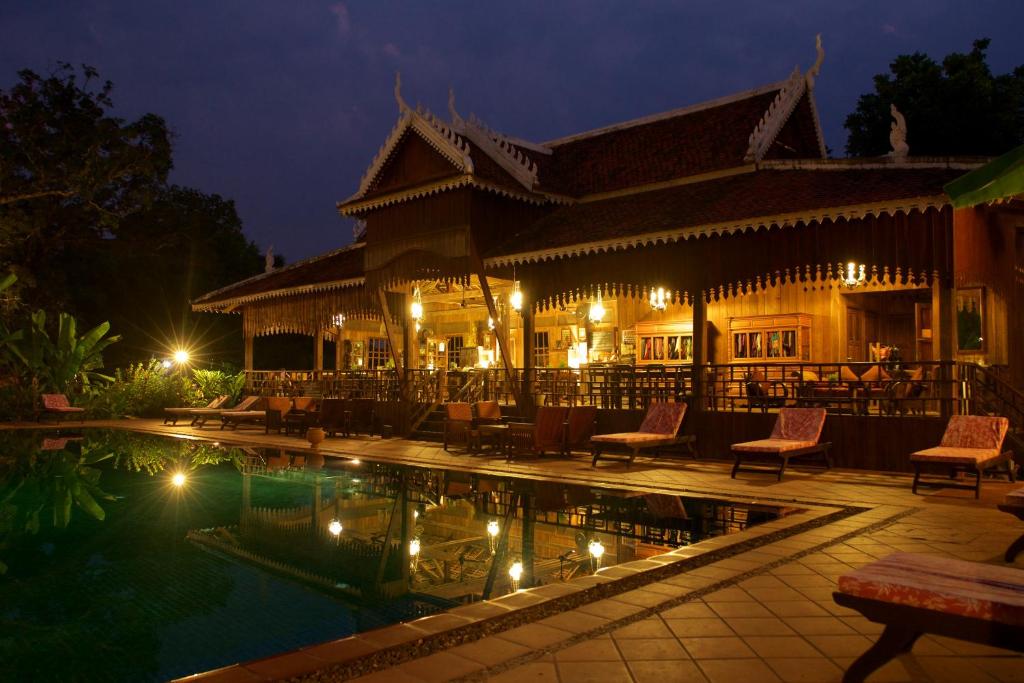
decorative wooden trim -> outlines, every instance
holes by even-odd
[[[468,138],[528,190],[532,190],[538,183],[537,166],[529,157],[522,152],[510,138],[488,127],[472,113],[468,120],[462,118],[456,110],[454,90],[449,88],[448,107],[453,129]]]
[[[749,137],[749,145],[743,159],[748,162],[760,161],[764,156],[795,109],[800,99],[806,91],[807,82],[797,65]]]
[[[335,205],[342,216],[355,216],[366,211],[468,186],[487,191],[507,197],[539,205],[547,203],[572,203],[569,198],[549,193],[527,193],[518,191],[486,181],[469,174],[464,174],[365,200],[359,201],[357,195]]]
[[[883,203],[833,207],[801,212],[755,217],[736,222],[707,224],[605,240],[567,245],[548,249],[497,256],[487,259],[485,265],[491,268],[531,262],[539,262],[602,252],[622,250],[641,246],[676,242],[705,235],[732,234],[773,226],[788,227],[798,224],[840,219],[855,219],[886,214],[909,213],[915,210],[923,212],[931,208],[940,208],[951,204],[945,194],[936,196],[901,199]]]
[[[579,198],[577,203],[586,203],[627,196],[714,180],[754,172],[758,169],[753,163],[741,166],[677,178],[671,180],[634,186],[617,190],[586,195]],[[566,199],[571,201],[571,197]]]
[[[196,312],[231,312],[240,305],[267,299],[323,291],[362,286],[366,282],[364,277],[354,278],[272,290],[234,298],[215,301],[208,303],[192,303],[192,310]]]

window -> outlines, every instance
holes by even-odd
[[[367,368],[372,369],[383,368],[387,366],[390,357],[387,340],[384,338],[369,338],[367,341]]]
[[[548,332],[534,332],[534,342],[533,355],[534,367],[547,367],[549,364],[549,341]]]
[[[447,338],[447,356],[449,367],[454,366],[458,368],[464,367],[469,364],[464,360],[464,338],[461,336],[453,336]]]

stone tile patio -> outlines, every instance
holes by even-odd
[[[696,493],[772,502],[798,503],[809,512],[681,549],[665,562],[697,557],[759,534],[770,540],[773,532],[816,515],[826,520],[827,505],[857,506],[859,512],[693,569],[493,633],[483,627],[459,644],[419,657],[416,646],[389,656],[389,665],[354,681],[558,681],[562,683],[621,681],[652,682],[839,681],[843,671],[881,630],[879,626],[835,604],[830,597],[838,575],[895,551],[921,552],[998,564],[1007,545],[1024,531],[1018,521],[996,510],[994,505],[1015,485],[986,481],[980,502],[965,491],[941,490],[917,497],[910,493],[910,476],[858,471],[788,472],[783,482],[755,474],[731,481],[725,462],[640,459],[629,469],[618,463],[601,464],[595,471],[582,458],[506,462],[500,459],[448,454],[434,444],[399,440],[335,439],[322,445],[319,452],[384,461],[678,493]],[[1024,658],[1015,653],[942,638],[924,637],[906,654],[876,673],[870,681],[1024,681]],[[196,680],[266,680],[285,675],[308,681],[343,680],[330,670],[332,662],[365,655],[381,644],[424,642],[432,630],[415,622],[258,662],[224,669]],[[164,427],[156,421],[135,420],[94,424],[303,451],[301,440],[253,432]],[[503,599],[453,610],[468,620],[492,618],[496,611],[514,613],[517,604]],[[597,585],[608,577],[590,577],[572,584],[574,591]],[[620,565],[622,575],[643,578],[644,569]],[[554,598],[555,592],[546,587],[536,590],[542,600]]]

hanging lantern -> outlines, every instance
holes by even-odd
[[[493,318],[489,316],[488,319],[488,329],[492,332],[495,328],[495,324]]]
[[[509,298],[509,302],[512,309],[518,312],[522,310],[523,302],[523,294],[521,290],[519,281],[515,281],[513,285],[513,290]]]
[[[413,294],[413,298],[410,309],[411,318],[417,323],[423,319],[423,306],[420,291],[418,287],[415,287]]]
[[[488,536],[490,555],[496,555],[497,540],[500,530],[499,524],[497,520],[490,520],[487,524],[486,530]]]
[[[332,321],[334,327],[339,328],[339,329],[343,327],[346,319],[343,313],[339,313],[334,316]]]
[[[856,288],[864,283],[866,279],[865,268],[864,264],[858,265],[851,261],[846,265],[846,275],[841,281],[842,285],[847,288],[852,289]]]
[[[659,287],[655,290],[653,287],[650,292],[649,302],[652,309],[658,311],[662,311],[666,309],[669,297],[663,287]]]
[[[606,311],[603,305],[602,295],[600,290],[598,290],[596,301],[591,304],[589,312],[589,318],[590,322],[596,324],[601,322],[604,316]]]

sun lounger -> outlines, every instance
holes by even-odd
[[[226,428],[236,429],[243,425],[263,425],[266,433],[273,429],[280,430],[283,425],[282,416],[290,411],[292,404],[291,399],[283,397],[267,397],[263,399],[264,406],[263,410],[247,410],[225,411],[221,414],[222,430]]]
[[[844,683],[860,682],[895,657],[910,651],[917,639],[924,634],[948,637],[1024,653],[1024,570],[929,555],[896,553],[839,577],[838,590],[832,595],[837,604],[858,611],[871,621],[886,626],[878,641],[850,665],[843,678]]]
[[[37,421],[42,421],[43,415],[52,415],[56,416],[58,420],[65,416],[81,416],[85,413],[85,408],[75,407],[71,406],[66,394],[41,394],[42,409],[37,416]]]
[[[692,435],[677,436],[686,411],[686,403],[652,402],[638,431],[597,435],[590,438],[592,453],[592,466],[596,466],[598,460],[602,457],[604,449],[608,446],[626,448],[629,452],[628,456],[614,456],[604,455],[604,457],[626,457],[627,466],[632,463],[640,450],[652,450],[657,451],[669,446],[685,444],[692,454],[696,455],[695,447],[696,437]]]
[[[260,400],[260,396],[247,396],[234,407],[226,409],[224,408],[198,408],[190,409],[189,414],[193,417],[192,426],[198,428],[202,428],[208,420],[221,418],[222,413],[229,412],[249,410]]]
[[[731,447],[735,460],[731,475],[733,479],[739,471],[776,473],[780,481],[790,458],[812,455],[820,455],[827,470],[832,465],[828,452],[831,446],[830,442],[818,443],[826,417],[826,410],[822,408],[782,408],[780,412],[770,437],[765,439],[734,444]],[[780,463],[777,469],[772,466],[743,466],[743,459],[751,454],[770,457]]]
[[[1001,451],[1009,423],[1006,417],[999,417],[964,415],[951,416],[939,446],[912,453],[911,458],[915,473],[912,490],[915,495],[919,486],[974,489],[976,500],[980,495],[981,478],[984,471],[1005,463],[1007,473],[1011,482],[1015,480],[1013,457],[1013,451]],[[948,467],[951,475],[961,472],[973,472],[976,480],[972,486],[959,483],[952,475],[949,479],[921,481],[922,466],[928,464]]]
[[[196,410],[195,408],[185,407],[170,407],[164,409],[165,416],[163,424],[175,426],[178,420],[187,418],[191,418],[191,424],[195,424],[196,418],[192,411]],[[201,409],[219,409],[226,403],[230,396],[222,395],[215,398],[206,406]]]

